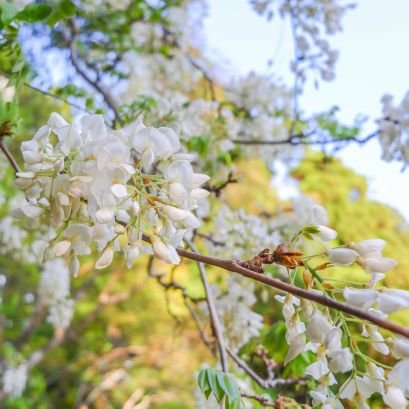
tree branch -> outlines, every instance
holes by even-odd
[[[292,135],[285,139],[279,140],[244,140],[238,139],[232,140],[233,143],[243,145],[257,145],[261,146],[266,145],[266,146],[279,145],[290,145],[294,146],[301,145],[318,145],[335,144],[345,142],[355,142],[359,144],[364,144],[378,135],[380,131],[376,130],[363,138],[354,137],[341,139],[325,139],[309,140],[308,138],[316,133],[318,131],[313,131],[308,134],[301,133]]]
[[[35,86],[30,84],[31,83],[24,82],[23,85],[24,86],[36,92],[43,94],[43,95],[60,101],[78,110],[85,112],[89,114],[94,114],[94,112],[87,109],[86,108],[72,102],[71,102],[64,98],[56,94],[51,93]],[[10,74],[0,70],[0,74],[9,78],[11,77]]]
[[[241,393],[241,397],[258,401],[262,406],[266,407],[281,408],[280,401],[280,397],[277,398],[275,402],[266,397],[261,395],[246,393]]]
[[[70,60],[75,69],[82,79],[98,92],[102,97],[104,101],[109,108],[112,112],[114,116],[114,123],[119,121],[120,117],[117,109],[115,100],[110,93],[101,86],[97,79],[92,79],[89,75],[87,71],[82,67],[79,61],[76,43],[76,38],[78,29],[71,23],[71,38],[65,37],[70,53]]]
[[[382,328],[403,336],[409,339],[409,329],[400,326],[390,321],[382,319],[374,314],[368,312],[344,303],[335,300],[317,291],[303,289],[284,282],[282,281],[248,269],[241,266],[235,261],[204,255],[197,252],[193,246],[193,251],[189,251],[182,248],[177,248],[177,251],[180,256],[191,260],[221,268],[225,270],[239,274],[243,276],[277,289],[340,311],[372,323]],[[144,235],[143,238],[144,241],[150,242],[148,237]]]
[[[8,149],[4,142],[2,138],[5,136],[1,135],[0,136],[0,149],[4,154],[13,168],[16,173],[21,171],[20,170],[19,165],[11,153]]]
[[[227,359],[226,346],[224,340],[221,324],[219,320],[210,286],[208,281],[206,272],[204,264],[198,260],[198,266],[202,282],[205,290],[206,296],[206,302],[208,307],[210,319],[212,324],[214,335],[217,341],[220,357],[221,365],[223,372],[227,372]],[[197,250],[192,242],[187,242],[189,247],[196,253]]]

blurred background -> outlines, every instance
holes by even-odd
[[[38,348],[46,348],[46,354],[40,365],[33,367],[24,396],[4,400],[1,404],[6,408],[79,408],[166,409],[215,407],[196,399],[200,394],[196,387],[195,374],[205,365],[214,365],[214,358],[202,341],[180,291],[166,290],[157,278],[147,275],[145,258],[141,258],[130,271],[120,259],[108,271],[94,272],[92,258],[85,260],[78,278],[71,283],[76,305],[72,328],[65,334],[64,343],[49,344],[55,329],[48,324],[37,325],[45,313],[35,303],[39,269],[32,263],[24,261],[18,252],[9,252],[19,235],[9,232],[0,236],[1,357],[18,363]],[[223,199],[234,209],[243,209],[253,214],[286,210],[300,193],[327,207],[331,227],[338,231],[341,242],[357,241],[378,236],[388,242],[385,255],[399,261],[399,265],[384,281],[390,287],[409,288],[409,177],[402,163],[381,161],[382,152],[378,141],[373,139],[366,144],[351,144],[338,151],[328,151],[325,146],[298,150],[296,155],[273,160],[266,166],[264,161],[242,157],[234,169],[241,182],[223,189]],[[362,0],[344,19],[342,32],[331,40],[340,53],[335,82],[309,82],[300,98],[300,105],[306,115],[336,107],[339,120],[350,124],[359,114],[367,117],[362,133],[367,134],[376,129],[375,119],[381,116],[380,97],[391,92],[399,101],[408,89],[409,60],[407,53],[409,3],[404,0]],[[222,81],[232,79],[250,71],[274,74],[290,86],[294,78],[288,68],[293,55],[291,29],[287,21],[279,18],[268,21],[255,14],[248,2],[236,0],[209,0],[208,7],[200,8],[203,29],[199,31],[197,41],[207,59],[211,61],[211,74]],[[44,33],[31,29],[22,33],[28,57],[37,72],[32,84],[41,88],[60,85],[71,75],[71,68],[61,56],[66,51],[45,46],[46,54],[42,54]],[[24,87],[21,91],[21,115],[24,119],[19,137],[9,144],[18,157],[18,143],[30,138],[41,125],[45,124],[51,112],[57,111],[68,118],[79,115],[66,104]],[[280,360],[287,354],[287,345],[282,341],[284,328],[277,308],[272,308],[273,293],[256,287],[257,300],[253,310],[264,315],[266,324],[259,339],[252,340],[242,348],[243,355],[260,341],[274,359]],[[160,263],[156,267],[166,280],[181,282],[192,296],[201,300],[203,293],[195,264],[185,263],[172,270]],[[0,184],[2,228],[8,230],[6,219],[16,192],[13,183],[13,174],[4,158],[0,156],[1,180]],[[334,278],[365,280],[364,272],[354,267],[333,272]],[[309,358],[302,357],[285,370],[285,376],[301,376]],[[208,269],[214,283],[223,283],[223,274],[215,269]],[[396,321],[409,326],[408,316],[396,313]],[[250,356],[250,362],[256,368],[262,367],[259,356]],[[196,312],[203,320],[206,316],[200,305]],[[2,59],[2,70],[7,70],[7,60]],[[271,391],[272,398],[280,391]]]

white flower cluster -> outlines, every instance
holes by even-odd
[[[3,385],[3,392],[7,395],[14,397],[18,397],[21,396],[26,386],[28,375],[28,366],[24,363],[17,366],[8,366],[3,373],[3,377],[2,381]]]
[[[13,86],[9,86],[9,79],[2,75],[0,75],[0,98],[5,102],[11,102],[15,94],[15,87]]]
[[[232,276],[227,280],[226,285],[227,289],[225,293],[221,294],[219,287],[214,287],[215,303],[216,309],[221,321],[224,335],[228,341],[228,345],[236,352],[252,338],[258,336],[263,325],[263,317],[251,309],[257,300],[254,294],[255,287],[254,283],[250,283],[241,277],[237,276]]]
[[[283,17],[289,17],[293,26],[293,30],[295,35],[296,61],[293,61],[292,67],[299,76],[304,80],[308,69],[316,70],[323,80],[333,80],[335,76],[334,68],[338,57],[338,52],[330,47],[325,35],[332,35],[342,30],[341,21],[347,10],[353,6],[350,4],[342,4],[342,2],[337,0],[319,0],[312,2],[308,0],[280,1],[270,0],[250,0],[250,2],[256,12],[261,15],[266,15],[269,19],[276,11]]]
[[[406,164],[409,164],[409,92],[407,92],[399,105],[394,105],[393,97],[390,95],[384,95],[381,100],[382,104],[382,118],[378,119],[377,122],[379,126],[380,136],[380,141],[383,151],[383,158],[388,161],[395,160],[399,160]]]
[[[330,398],[331,394],[329,387],[337,383],[334,374],[349,372],[353,367],[353,357],[349,347],[342,347],[342,332],[341,328],[333,323],[330,318],[314,307],[313,304],[305,300],[299,300],[296,296],[288,295],[284,297],[280,296],[276,296],[277,300],[283,303],[283,314],[287,329],[286,338],[290,347],[284,364],[286,364],[295,358],[301,353],[310,350],[317,354],[317,360],[306,368],[305,373],[313,377],[317,382],[317,388],[311,393],[314,405],[322,404],[325,405]],[[301,320],[301,315],[303,315],[307,325]],[[325,406],[329,408],[333,406]]]
[[[70,297],[70,271],[64,262],[61,257],[45,262],[42,268],[38,289],[38,293],[40,301],[48,306],[48,314],[47,321],[52,324],[55,328],[67,328],[71,321],[74,310],[74,301]]]
[[[372,287],[380,280],[384,278],[386,272],[395,267],[397,263],[395,260],[388,258],[382,256],[382,251],[386,243],[383,239],[369,239],[358,243],[350,243],[343,247],[335,248],[328,250],[328,258],[331,263],[335,265],[345,266],[350,265],[355,262],[364,268],[365,271],[371,274],[371,285]]]
[[[49,257],[68,255],[70,259],[70,271],[78,274],[79,266],[78,256],[90,254],[93,243],[101,254],[96,263],[96,268],[104,268],[111,264],[115,251],[122,251],[130,268],[141,250],[153,253],[166,262],[177,264],[180,260],[175,248],[180,244],[186,231],[198,227],[200,223],[193,213],[197,203],[209,194],[199,187],[209,179],[207,175],[194,173],[190,161],[193,157],[187,154],[177,154],[180,148],[179,138],[171,129],[146,127],[140,122],[133,123],[124,128],[115,131],[108,129],[100,115],[90,115],[82,117],[77,128],[72,125],[54,112],[46,125],[39,129],[32,140],[23,142],[21,147],[26,171],[18,173],[17,186],[25,191],[26,203],[13,211],[14,217],[28,219],[28,226],[35,229],[44,220],[57,230],[45,255]],[[151,247],[142,246],[143,233],[151,239]]]
[[[277,220],[263,220],[257,216],[248,214],[242,209],[235,211],[226,206],[222,206],[218,211],[215,221],[215,228],[212,232],[212,236],[215,241],[210,241],[206,244],[210,247],[211,254],[241,260],[246,260],[253,257],[264,248],[274,248],[282,241]]]
[[[371,362],[367,365],[367,372],[362,376],[355,375],[349,378],[342,387],[341,398],[359,402],[360,407],[367,409],[371,408],[365,401],[375,393],[381,394],[386,405],[393,409],[406,409],[409,402],[409,380],[408,376],[409,370],[409,340],[401,338],[396,338],[393,343],[393,349],[395,356],[398,360],[391,370],[386,374],[384,369]]]
[[[0,212],[5,215],[0,220],[0,255],[4,255],[13,259],[19,262],[36,263],[44,249],[45,244],[38,237],[36,241],[34,235],[29,233],[12,217],[8,215],[11,209],[19,206],[25,201],[24,196],[21,192],[17,190],[13,191],[12,186],[8,186],[7,191],[0,188]],[[0,179],[7,180],[5,171],[9,169],[6,162],[0,162]]]
[[[358,401],[361,408],[370,408],[365,401],[376,392],[383,396],[384,402],[393,409],[405,409],[409,395],[409,385],[407,378],[409,367],[409,341],[398,338],[394,341],[395,356],[400,360],[388,374],[372,360],[366,358],[357,345],[349,339],[351,335],[346,321],[339,314],[334,319],[328,310],[319,310],[309,301],[299,299],[292,295],[275,297],[283,304],[283,315],[287,330],[286,337],[289,348],[285,364],[297,357],[301,352],[311,351],[316,354],[317,360],[306,368],[305,373],[313,377],[318,385],[311,393],[314,405],[320,405],[326,409],[342,407],[338,398]],[[356,288],[346,287],[343,292],[345,301],[350,305],[369,312],[376,316],[385,319],[393,312],[409,308],[409,291],[389,289],[375,289],[375,284],[384,277],[385,273],[396,265],[395,261],[381,255],[386,242],[380,239],[371,239],[356,243],[349,243],[344,246],[328,249],[327,254],[330,265],[346,266],[356,263],[364,268],[372,277],[366,288]],[[312,239],[319,239],[325,243],[336,238],[337,233],[327,226],[328,222],[325,210],[320,206],[297,206],[298,217],[308,226],[299,229],[294,238],[303,236]],[[363,323],[361,339],[370,343],[376,351],[383,355],[390,355],[390,349],[376,325]],[[341,373],[351,373],[345,383],[339,387],[340,394],[335,398],[330,387],[339,383],[335,375]],[[357,373],[356,360],[357,355],[366,363],[366,373],[361,375]],[[318,291],[316,288],[309,291]],[[345,346],[342,340],[347,341]]]

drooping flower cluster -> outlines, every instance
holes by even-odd
[[[362,334],[354,341],[346,319],[341,313],[334,314],[324,309],[320,310],[309,301],[299,299],[291,294],[284,297],[276,296],[277,300],[283,303],[283,315],[287,330],[286,338],[289,348],[285,363],[289,362],[305,351],[312,351],[318,359],[307,367],[305,373],[315,379],[317,386],[311,393],[314,405],[321,405],[327,409],[341,407],[340,399],[348,399],[359,403],[360,407],[369,408],[366,400],[376,393],[381,394],[385,403],[393,409],[405,409],[409,398],[409,385],[407,381],[407,372],[409,368],[409,344],[407,340],[399,337],[392,343],[384,338],[376,325],[362,322]],[[375,288],[375,284],[384,277],[385,273],[396,265],[395,261],[381,255],[386,242],[380,239],[371,239],[356,243],[349,243],[340,247],[331,248],[326,251],[329,260],[318,268],[327,268],[333,265],[346,266],[356,263],[372,275],[370,281],[364,288],[347,287],[342,290],[344,299],[350,305],[369,312],[373,315],[385,319],[392,313],[409,308],[409,292],[402,290]],[[327,226],[328,222],[324,209],[318,205],[306,209],[298,209],[306,213],[301,217],[309,224],[294,235],[295,238],[304,236],[310,240],[321,239],[327,247],[326,241],[336,238],[336,232]],[[387,356],[393,351],[397,362],[389,372],[385,371],[380,363],[364,354],[359,345],[359,341],[372,344],[377,353]],[[316,285],[315,279],[318,273],[314,271],[315,276],[304,275],[305,285],[312,291],[324,293],[332,297],[337,293],[327,292],[325,286],[321,285],[322,277]],[[330,387],[338,384],[337,373],[349,373],[347,380],[338,387],[339,393],[335,397]],[[311,271],[311,261],[315,256],[308,256],[304,258],[305,272]],[[357,371],[357,360],[364,362],[366,369],[365,373]]]
[[[263,317],[251,309],[257,301],[254,292],[255,287],[253,283],[249,283],[244,279],[240,277],[230,277],[226,283],[227,291],[222,294],[215,293],[215,305],[223,327],[224,335],[228,341],[229,346],[234,350],[238,350],[252,338],[258,336],[263,325]],[[219,288],[215,287],[216,291],[220,292]]]
[[[137,122],[117,131],[108,130],[101,115],[82,116],[78,128],[70,124],[57,114],[52,114],[47,124],[40,129],[31,140],[22,143],[22,150],[26,171],[18,174],[17,185],[25,191],[26,203],[13,211],[16,218],[28,218],[28,227],[37,228],[46,219],[55,229],[55,234],[46,253],[48,257],[68,255],[70,259],[70,269],[75,275],[79,268],[78,256],[90,254],[93,243],[101,254],[95,268],[104,268],[112,262],[114,251],[122,251],[130,268],[141,251],[153,252],[165,262],[177,264],[180,260],[175,249],[181,242],[186,231],[198,227],[200,223],[193,213],[199,201],[206,197],[208,192],[199,187],[209,179],[206,175],[194,173],[191,165],[192,155],[176,153],[180,150],[179,138],[171,129],[146,127],[142,123]],[[151,247],[142,245],[142,239],[150,237]]]
[[[296,59],[292,64],[293,70],[305,81],[307,70],[313,70],[317,72],[323,80],[333,80],[335,77],[335,66],[338,56],[338,52],[330,47],[329,43],[326,38],[327,35],[332,35],[342,30],[341,21],[347,10],[353,6],[350,4],[342,4],[342,2],[335,0],[321,0],[312,2],[308,0],[285,1],[265,0],[249,0],[257,14],[268,16],[269,20],[275,13],[279,13],[281,16],[290,18],[293,30],[296,52]]]
[[[278,225],[276,220],[268,221],[262,219],[257,216],[248,214],[242,209],[235,211],[226,206],[222,206],[218,212],[215,221],[215,228],[212,234],[213,240],[209,240],[207,243],[211,250],[212,254],[224,257],[230,257],[234,259],[244,260],[248,259],[265,247],[275,248],[282,240]]]
[[[335,265],[350,265],[355,262],[364,268],[366,272],[371,273],[371,285],[373,286],[380,280],[384,278],[385,273],[397,265],[396,261],[382,256],[382,251],[386,243],[383,239],[371,239],[356,243],[348,243],[346,248],[341,247],[328,250],[328,257],[330,262]]]
[[[377,120],[379,127],[380,134],[379,138],[383,151],[383,158],[389,161],[396,160],[401,161],[406,164],[409,163],[409,92],[407,92],[399,105],[395,105],[393,97],[390,95],[384,95],[381,100],[382,106],[382,118]]]
[[[2,381],[3,387],[3,392],[7,395],[14,397],[18,397],[21,396],[26,386],[28,375],[28,366],[24,363],[17,366],[9,366],[3,373]]]
[[[67,328],[71,321],[74,309],[74,301],[70,297],[70,271],[64,262],[60,257],[46,262],[43,266],[38,288],[39,302],[48,306],[48,314],[47,321],[52,324],[55,328]]]

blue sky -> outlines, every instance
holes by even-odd
[[[331,45],[340,51],[340,58],[337,64],[335,81],[328,83],[321,82],[318,91],[311,86],[307,88],[301,103],[304,110],[311,112],[325,110],[334,105],[341,107],[339,118],[345,121],[351,121],[359,113],[364,113],[370,117],[366,128],[367,132],[376,129],[372,119],[379,117],[381,112],[380,97],[386,93],[392,93],[398,102],[409,89],[409,55],[408,51],[409,29],[409,0],[358,0],[356,8],[348,13],[343,21],[344,31],[331,38]],[[205,37],[211,54],[216,55],[225,67],[233,67],[237,72],[244,73],[250,70],[267,72],[267,60],[274,59],[272,71],[283,77],[290,84],[292,80],[288,67],[288,62],[293,53],[291,34],[287,22],[283,22],[278,18],[269,23],[254,14],[246,0],[210,0],[210,14],[205,23]],[[370,198],[392,205],[399,210],[409,221],[409,169],[401,173],[402,163],[388,163],[381,160],[381,151],[377,140],[363,146],[351,145],[339,154],[345,163],[368,178]]]

